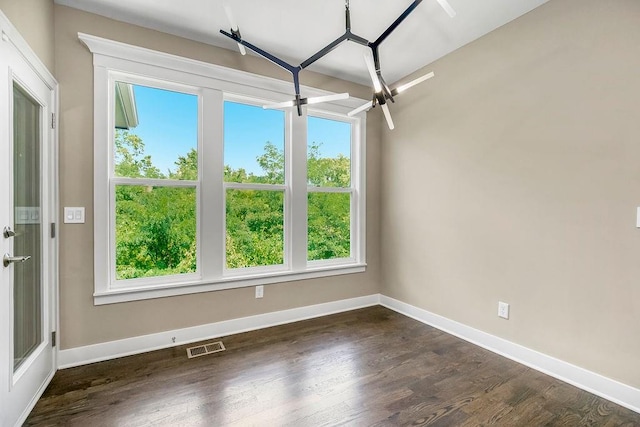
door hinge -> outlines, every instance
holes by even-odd
[[[51,335],[51,339],[52,347],[56,347],[56,331],[52,331]]]
[[[56,236],[56,230],[55,223],[51,223],[50,232],[51,238],[55,238]]]
[[[55,113],[51,113],[51,129],[55,129],[56,127],[56,115]]]

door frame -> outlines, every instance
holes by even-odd
[[[43,291],[49,295],[48,311],[50,330],[42,330],[47,342],[51,342],[52,337],[46,336],[56,331],[56,342],[52,352],[52,368],[51,373],[44,383],[32,398],[29,404],[15,422],[17,426],[23,423],[48,385],[57,369],[59,334],[57,333],[59,321],[58,278],[58,254],[59,246],[58,242],[59,220],[58,151],[58,106],[59,102],[58,83],[51,73],[2,11],[0,9],[0,43],[9,43],[24,61],[45,85],[51,94],[49,109],[51,116],[42,118],[50,124],[44,128],[48,131],[47,159],[42,159],[48,162],[48,176],[41,178],[41,192],[47,195],[44,199],[48,205],[49,213],[47,223],[43,222],[42,227],[47,230],[46,235],[51,236],[41,243],[47,246],[49,255],[47,262],[49,268],[43,272],[43,279],[49,286]],[[0,387],[12,387],[11,374],[8,369],[10,361],[0,357],[5,366],[0,366]],[[11,111],[10,105],[0,106],[0,111]],[[11,64],[7,65],[11,74]],[[55,233],[52,239],[52,227]],[[10,83],[5,81],[0,84],[6,84]]]

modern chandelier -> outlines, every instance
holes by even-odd
[[[410,82],[392,89],[387,84],[382,76],[380,63],[379,48],[382,43],[413,11],[424,0],[414,0],[411,4],[377,39],[372,42],[351,32],[351,24],[349,4],[349,0],[345,0],[345,33],[330,43],[313,55],[296,66],[292,65],[281,59],[242,39],[240,31],[229,6],[224,6],[230,26],[230,32],[219,30],[223,34],[236,42],[242,55],[246,54],[245,47],[291,73],[295,92],[295,99],[285,102],[266,105],[262,108],[277,109],[291,107],[296,107],[299,116],[302,116],[302,106],[344,99],[349,97],[348,93],[306,98],[301,97],[299,76],[300,72],[329,53],[345,41],[351,41],[371,49],[364,54],[364,58],[374,89],[372,100],[348,113],[349,117],[379,105],[380,104],[389,128],[394,129],[393,121],[386,101],[395,102],[394,97],[406,90],[435,76],[433,72],[428,73]],[[454,17],[456,13],[447,0],[437,0],[440,5],[450,17]]]

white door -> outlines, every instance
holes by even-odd
[[[55,244],[51,232],[55,201],[55,170],[52,166],[55,138],[51,128],[52,110],[55,93],[51,81],[46,82],[28,59],[31,55],[23,55],[25,44],[14,29],[7,29],[6,22],[0,42],[0,259],[0,423],[3,427],[22,423],[55,372],[55,354],[53,346],[55,279]]]

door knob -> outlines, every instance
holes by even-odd
[[[5,253],[3,257],[3,263],[4,267],[8,267],[11,263],[22,262],[23,262],[31,258],[31,256],[11,256],[7,253]]]

